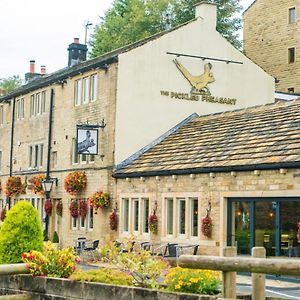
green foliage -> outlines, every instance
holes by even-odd
[[[6,93],[6,94],[11,92],[22,85],[22,82],[19,76],[17,75],[18,76],[7,77],[9,78],[4,78],[0,79],[0,88],[4,89]]]
[[[43,252],[33,250],[29,252],[22,254],[22,258],[23,262],[27,264],[31,274],[35,276],[45,276],[61,278],[67,278],[74,272],[76,268],[76,264],[79,262],[79,258],[76,256],[73,248],[67,248],[60,250],[54,250],[52,242],[48,242],[45,247]]]
[[[39,219],[37,210],[28,202],[24,201],[19,201],[12,209],[8,211],[0,230],[0,264],[11,263],[16,263],[21,262],[21,257],[22,253],[32,250],[36,250],[41,251],[43,247],[43,238],[41,221]]]
[[[54,243],[59,243],[59,237],[57,232],[55,230],[54,233],[52,241]]]
[[[154,34],[165,30],[167,22],[170,22],[173,27],[186,22],[194,18],[195,14],[195,4],[199,3],[199,0],[114,0],[112,7],[106,12],[100,23],[96,26],[90,43],[92,47],[91,56],[94,57],[148,37]],[[241,48],[241,43],[237,32],[241,27],[241,18],[236,15],[243,8],[239,5],[240,0],[212,0],[218,5],[217,26],[217,30],[237,48]],[[170,17],[167,21],[166,14],[168,13]]]
[[[124,285],[129,286],[133,285],[132,278],[130,275],[124,272],[116,270],[106,268],[104,269],[94,270],[90,270],[86,272],[85,272],[81,270],[77,270],[71,275],[69,279],[77,281],[81,281],[96,282],[105,283],[115,285]]]
[[[219,293],[218,289],[221,283],[220,278],[220,273],[215,271],[208,270],[204,270],[190,269],[177,267],[172,269],[171,269],[167,276],[166,275],[165,284],[167,284],[167,290],[172,291],[178,292],[182,292],[206,295],[214,295]]]
[[[152,256],[150,252],[145,250],[141,250],[138,252],[133,252],[126,250],[124,250],[129,252],[120,252],[120,248],[111,242],[109,243],[99,250],[102,255],[104,261],[108,262],[120,269],[127,271],[132,275],[134,279],[134,283],[139,286],[145,287],[158,288],[160,285],[158,279],[164,271],[168,269],[169,267],[168,263],[160,257]],[[131,248],[129,241],[127,250]]]

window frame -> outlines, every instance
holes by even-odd
[[[296,51],[295,47],[291,47],[289,48],[288,49],[288,64],[294,64],[296,61]]]
[[[97,73],[90,75],[91,90],[90,94],[91,102],[95,102],[97,100],[98,84],[98,75]]]
[[[82,80],[81,78],[76,80],[75,79],[74,88],[74,102],[75,106],[80,106],[82,101],[81,102],[82,98]]]
[[[83,77],[82,82],[83,80],[83,89],[82,100],[82,104],[86,104],[89,103],[90,97],[90,78],[88,75],[87,77]]]
[[[297,16],[296,13],[296,7],[294,6],[295,7],[290,7],[288,10],[288,21],[290,25],[292,25],[296,23]]]

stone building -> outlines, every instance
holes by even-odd
[[[75,218],[70,217],[69,206],[73,198],[85,200],[97,191],[108,192],[111,196],[111,209],[115,207],[115,181],[112,176],[113,167],[127,163],[126,158],[152,141],[192,113],[206,114],[274,102],[274,79],[228,43],[216,30],[216,6],[205,2],[196,7],[196,18],[185,24],[93,59],[85,61],[86,46],[80,44],[77,38],[69,46],[68,67],[51,74],[42,74],[36,73],[31,60],[31,70],[26,76],[28,83],[10,94],[0,98],[0,178],[2,185],[1,197],[3,206],[13,205],[17,200],[26,199],[32,202],[39,211],[42,221],[46,217],[44,209],[44,195],[36,194],[32,191],[32,178],[38,174],[45,174],[56,181],[51,192],[54,205],[49,224],[51,236],[54,230],[58,231],[62,246],[71,245],[77,237],[86,236],[90,239],[101,239],[109,233],[113,239],[117,233],[109,231],[108,220],[109,209],[98,210],[97,215],[90,206],[85,217]],[[64,179],[73,171],[85,171],[87,175],[87,188],[73,197],[64,190]],[[90,142],[98,142],[98,151],[92,156],[87,147],[80,155],[76,150],[78,145],[76,134],[78,128],[91,128],[98,131],[98,135],[92,139],[88,137]],[[27,183],[26,193],[7,198],[5,194],[6,181],[9,176],[20,176],[23,183]],[[63,204],[63,217],[55,215],[55,205],[60,199]]]
[[[300,74],[300,65],[299,52],[300,42],[298,37],[299,25],[299,16],[298,12],[300,8],[298,1],[287,0],[277,1],[260,0],[254,1],[244,13],[244,51],[247,56],[271,75],[276,78],[276,90],[281,92],[300,93],[300,86],[299,82]]]
[[[153,144],[147,150],[129,158],[127,164],[116,170],[113,176],[117,179],[115,195],[120,209],[120,218],[119,235],[123,237],[134,236],[136,240],[148,240],[153,239],[162,243],[199,244],[198,253],[218,255],[223,246],[237,245],[239,254],[250,254],[252,246],[265,246],[268,256],[300,256],[300,236],[297,237],[300,208],[300,150],[299,146],[300,138],[300,100],[282,101],[274,104],[204,116],[193,115],[180,124],[158,142]],[[158,219],[158,234],[150,236],[147,215],[144,211],[154,212]],[[212,221],[212,234],[209,238],[202,233],[202,220],[207,214],[207,209]]]

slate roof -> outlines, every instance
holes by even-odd
[[[116,169],[114,175],[116,177],[130,177],[198,173],[217,171],[246,170],[300,167],[300,100],[283,101],[272,104],[239,110],[197,117],[182,126],[159,143],[128,164]]]

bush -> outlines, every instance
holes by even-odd
[[[60,250],[54,250],[52,242],[48,242],[45,247],[43,252],[31,250],[30,252],[24,253],[22,254],[22,258],[23,262],[27,263],[29,269],[31,274],[37,276],[45,276],[61,278],[67,278],[74,272],[76,268],[76,264],[79,262],[79,258],[76,256],[73,248],[67,248]]]
[[[169,273],[166,277],[165,282],[168,286],[166,290],[178,292],[192,293],[206,295],[214,295],[219,293],[218,289],[221,283],[220,278],[220,273],[215,271],[191,269],[177,267],[172,269],[171,269]]]
[[[12,209],[8,211],[0,230],[0,264],[21,262],[21,257],[22,253],[32,250],[42,251],[43,247],[43,237],[41,221],[40,222],[37,210],[28,202],[24,201],[19,201]]]
[[[106,269],[92,270],[85,272],[81,270],[78,270],[73,273],[70,277],[71,280],[80,281],[97,282],[110,284],[117,285],[126,285],[128,286],[133,285],[132,278],[129,274],[116,270],[105,268]]]
[[[52,241],[54,243],[59,243],[59,237],[57,232],[55,230],[54,233]]]

